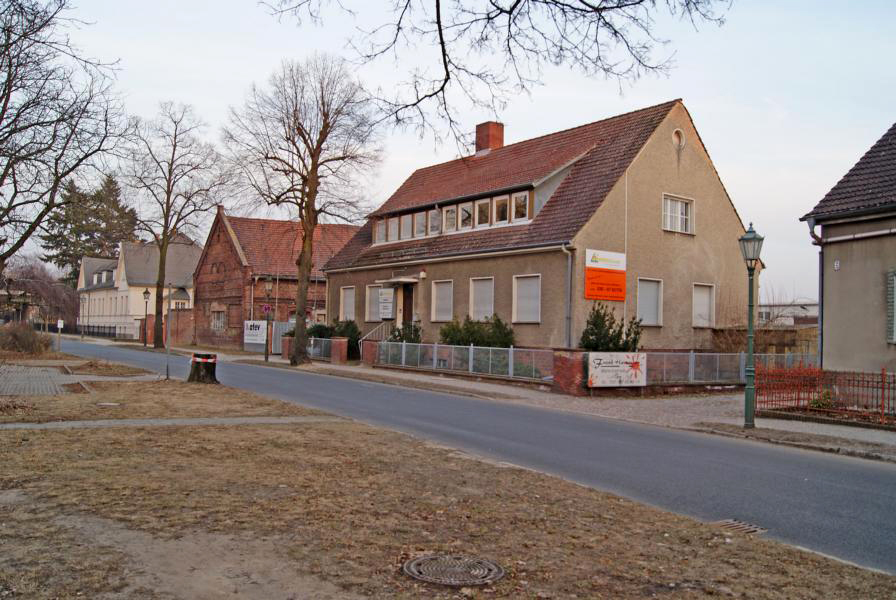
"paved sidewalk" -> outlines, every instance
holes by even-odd
[[[345,419],[340,417],[296,416],[269,417],[261,416],[259,417],[220,417],[174,418],[120,419],[98,420],[68,421],[58,421],[39,423],[10,423],[0,424],[0,430],[10,430],[85,429],[128,427],[192,426],[268,425],[311,423],[330,423],[349,422]]]
[[[56,366],[42,366],[11,364],[0,364],[0,396],[50,396],[68,393],[64,386],[86,382],[109,381],[155,381],[161,378],[159,374],[153,374],[126,376],[116,376],[81,374],[65,374]]]

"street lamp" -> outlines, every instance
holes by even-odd
[[[81,321],[83,320],[85,313],[85,296],[79,296],[80,302],[81,312]],[[80,325],[80,337],[83,342],[84,336],[84,329],[85,323],[81,322]]]
[[[269,358],[270,323],[271,308],[270,305],[270,298],[273,287],[273,281],[271,275],[268,275],[265,280],[264,284],[266,297],[266,326],[265,349],[265,362],[268,362]]]
[[[143,345],[145,349],[147,346],[147,331],[148,309],[148,301],[150,297],[150,293],[147,287],[142,294],[145,302],[145,307],[143,325]]]
[[[745,234],[739,238],[740,249],[748,271],[748,322],[746,375],[744,429],[751,429],[755,427],[755,381],[754,350],[754,273],[759,260],[764,237],[757,234],[751,222],[749,228]]]

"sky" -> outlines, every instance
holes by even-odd
[[[743,0],[732,3],[721,27],[706,23],[697,30],[689,23],[662,18],[657,22],[659,36],[671,41],[657,56],[673,55],[674,66],[668,75],[647,76],[624,86],[600,79],[587,79],[565,67],[545,70],[542,85],[516,97],[499,116],[476,110],[463,114],[466,127],[496,117],[504,123],[507,144],[677,98],[682,98],[742,219],[764,235],[762,289],[767,300],[817,299],[817,250],[812,246],[806,224],[799,221],[895,121],[896,71],[890,62],[896,54],[896,38],[890,31],[896,16],[896,2],[865,0],[861,3]],[[76,0],[72,16],[87,22],[71,35],[85,53],[105,60],[117,60],[117,86],[130,113],[151,118],[161,100],[189,103],[208,125],[208,137],[216,141],[230,106],[239,106],[252,83],[263,84],[283,59],[302,59],[319,50],[349,56],[344,41],[364,24],[364,16],[334,15],[323,27],[277,19],[255,0],[157,0],[153,2],[110,2],[106,0]],[[438,143],[410,132],[389,132],[384,141],[384,159],[368,189],[372,205],[380,204],[417,168],[455,158],[459,151],[453,142]],[[389,85],[396,73],[383,66],[358,71],[367,85]]]

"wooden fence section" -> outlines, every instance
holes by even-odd
[[[883,370],[879,373],[828,371],[813,367],[773,368],[758,366],[756,373],[756,407],[760,410],[777,410],[836,413],[860,420],[896,423],[896,374]]]

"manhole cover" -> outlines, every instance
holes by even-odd
[[[452,586],[460,586],[483,585],[496,581],[503,577],[504,571],[502,567],[490,561],[480,558],[457,555],[430,555],[409,560],[403,564],[403,571],[408,575],[414,578],[431,583]]]
[[[718,521],[713,524],[730,531],[736,531],[741,533],[756,534],[766,533],[767,529],[751,524],[734,519],[725,519],[727,520]]]

